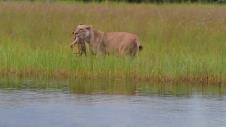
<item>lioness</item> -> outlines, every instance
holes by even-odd
[[[86,50],[85,41],[83,40],[75,34],[73,32],[74,36],[74,39],[70,46],[73,50],[74,49],[76,45],[78,47],[76,47],[78,51],[76,54],[79,54],[80,56],[84,54],[86,55]]]
[[[92,54],[99,54],[97,53],[104,54],[113,54],[126,55],[135,56],[136,55],[138,51],[142,49],[142,47],[138,40],[138,37],[134,34],[126,32],[103,32],[96,30],[91,26],[87,25],[80,25],[82,24],[78,25],[74,32],[76,38],[74,39],[76,40],[80,39],[88,43],[89,47],[90,50]]]

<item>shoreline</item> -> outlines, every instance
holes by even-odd
[[[137,73],[129,72],[116,72],[112,73],[104,72],[99,72],[95,73],[84,71],[74,71],[74,72],[66,70],[61,69],[61,70],[46,71],[44,70],[11,70],[13,69],[7,70],[1,70],[0,68],[0,76],[3,78],[9,78],[11,77],[21,79],[32,78],[30,79],[49,80],[99,80],[107,81],[105,80],[116,81],[122,81],[145,82],[150,83],[173,84],[177,83],[188,84],[192,84],[213,85],[225,85],[226,83],[226,78],[221,78],[224,76],[205,75],[188,76],[190,77],[183,76],[171,77],[172,76],[161,74],[163,75],[142,75]]]

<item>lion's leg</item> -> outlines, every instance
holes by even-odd
[[[82,55],[83,51],[81,43],[80,42],[78,46],[79,54],[81,57]]]
[[[87,52],[86,54],[86,48],[84,44],[83,51],[86,57]]]
[[[90,47],[90,51],[92,55],[96,55],[96,52],[91,48]]]
[[[81,48],[81,53],[85,55],[86,57],[86,49],[85,45],[82,45]]]

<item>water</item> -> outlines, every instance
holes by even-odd
[[[225,127],[226,123],[226,98],[224,86],[205,86],[199,85],[195,86],[183,85],[136,85],[132,84],[128,85],[113,85],[105,84],[105,88],[98,83],[94,85],[86,84],[76,82],[74,85],[48,85],[37,88],[34,86],[22,83],[19,85],[6,85],[0,88],[0,127],[152,127]],[[36,84],[32,82],[31,84]]]

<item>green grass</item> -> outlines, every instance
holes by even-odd
[[[8,77],[46,79],[96,79],[127,80],[141,80],[155,82],[197,82],[214,84],[217,83],[226,83],[226,16],[226,6],[219,5],[185,4],[166,4],[162,5],[144,4],[127,4],[105,3],[99,4],[91,3],[87,4],[79,3],[45,3],[13,2],[0,2],[0,77]],[[71,32],[80,23],[93,25],[97,29],[104,31],[125,31],[134,33],[138,35],[144,48],[144,49],[137,57],[133,59],[125,57],[109,56],[105,57],[101,56],[94,56],[80,57],[73,54],[69,46],[72,40]]]

